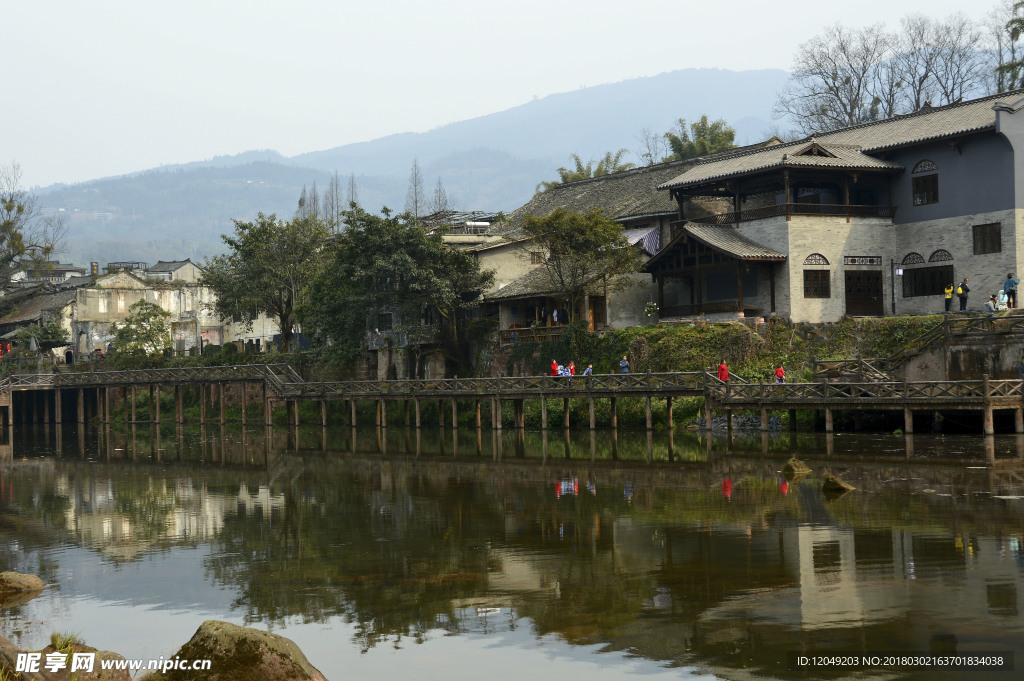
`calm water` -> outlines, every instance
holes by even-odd
[[[832,674],[789,669],[788,653],[1013,651],[1024,670],[1024,437],[784,436],[705,441],[688,434],[606,432],[492,437],[490,431],[377,430],[287,430],[71,428],[0,435],[0,567],[38,574],[50,585],[39,598],[0,609],[2,633],[25,647],[42,648],[52,631],[77,632],[88,644],[139,659],[172,655],[205,619],[216,618],[274,631],[295,640],[328,679],[605,679],[756,678],[1012,678],[1014,673],[861,670]],[[824,472],[839,474],[859,490],[835,499],[819,489]],[[815,469],[807,478],[786,478],[778,471],[794,453]]]

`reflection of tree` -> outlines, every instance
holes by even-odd
[[[452,602],[479,594],[487,584],[486,547],[490,537],[503,532],[502,519],[487,502],[475,499],[470,486],[443,483],[437,490],[409,479],[402,488],[387,494],[365,492],[364,485],[349,476],[305,476],[282,489],[286,501],[282,515],[269,518],[241,515],[229,519],[217,540],[221,548],[206,562],[209,575],[239,590],[234,606],[244,608],[246,622],[263,621],[278,623],[295,616],[314,622],[338,615],[357,625],[359,641],[368,648],[389,637],[421,636],[443,619],[453,623],[457,618]]]

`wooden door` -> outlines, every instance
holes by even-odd
[[[884,297],[881,270],[846,270],[845,275],[845,304],[846,314],[853,316],[880,316],[884,314]]]

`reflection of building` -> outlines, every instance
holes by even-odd
[[[121,560],[132,560],[148,549],[170,543],[192,543],[211,540],[222,530],[227,517],[238,514],[269,519],[274,512],[281,513],[285,507],[284,495],[265,486],[250,490],[244,482],[238,485],[237,492],[209,492],[205,485],[197,488],[191,479],[163,480],[146,479],[145,488],[126,486],[122,489],[109,479],[90,479],[86,482],[71,479],[65,472],[57,478],[55,493],[68,499],[69,503],[64,511],[65,527],[75,533],[83,544],[98,547],[107,556]]]

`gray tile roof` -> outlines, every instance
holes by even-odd
[[[187,264],[191,264],[190,258],[183,261],[159,261],[154,265],[146,270],[148,272],[174,272]]]
[[[823,133],[798,141],[720,158],[709,157],[674,178],[659,185],[658,189],[671,189],[697,185],[719,179],[754,173],[776,167],[827,167],[853,169],[898,170],[902,167],[869,154],[934,140],[976,133],[996,128],[994,106],[1000,102],[1012,102],[1024,95],[1024,89],[1010,92],[937,108],[923,109],[914,113]],[[815,143],[835,156],[798,156],[811,143]]]
[[[738,232],[734,227],[725,225],[704,225],[689,223],[683,226],[684,231],[698,241],[712,248],[741,260],[785,260],[787,255],[761,245]]]
[[[552,280],[547,267],[543,266],[537,266],[525,275],[511,282],[498,290],[484,296],[485,300],[493,301],[508,300],[532,296],[541,296],[555,293],[558,289]]]

